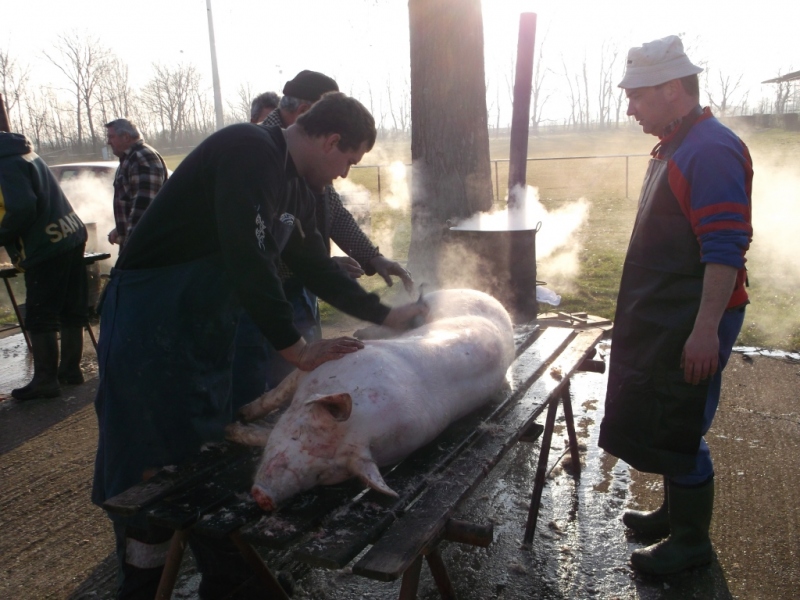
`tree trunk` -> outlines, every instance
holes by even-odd
[[[481,0],[409,0],[410,27],[412,166],[412,232],[408,266],[417,281],[438,286],[441,280],[438,271],[447,219],[462,219],[492,206],[492,191],[484,67]]]

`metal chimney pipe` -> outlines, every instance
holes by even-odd
[[[536,13],[521,13],[520,19],[513,101],[513,108],[510,138],[509,173],[508,187],[509,191],[509,208],[513,208],[517,200],[510,193],[514,186],[526,186],[526,176],[530,114],[536,22]]]
[[[532,228],[532,224],[526,223],[525,199],[528,144],[536,21],[536,13],[521,13],[520,19],[510,140],[508,199],[509,229],[508,269],[515,300],[515,318],[535,318],[538,313],[538,303],[536,297],[536,248],[535,239],[538,228]],[[516,187],[521,188],[521,196],[517,197],[512,194]]]

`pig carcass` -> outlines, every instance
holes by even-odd
[[[356,476],[373,489],[396,496],[383,480],[378,467],[394,464],[438,436],[449,424],[484,404],[503,384],[515,352],[511,319],[501,304],[491,296],[471,289],[442,290],[424,296],[430,310],[424,325],[392,339],[365,341],[365,348],[307,373],[296,371],[280,385],[240,411],[245,421],[259,417],[291,399],[291,403],[269,436],[251,493],[261,508],[268,511],[295,494],[321,484],[334,484]]]

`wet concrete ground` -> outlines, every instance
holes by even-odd
[[[701,598],[784,599],[800,597],[800,516],[795,495],[800,464],[800,366],[779,358],[733,356],[723,387],[723,403],[708,438],[717,467],[717,499],[711,537],[718,557],[711,565],[666,578],[641,577],[627,563],[631,551],[642,544],[627,535],[619,517],[627,506],[655,508],[662,494],[660,478],[633,472],[623,463],[597,449],[596,440],[603,407],[605,375],[579,373],[572,381],[573,408],[582,451],[582,474],[577,480],[565,462],[566,434],[562,421],[557,422],[550,459],[551,472],[544,491],[534,545],[525,548],[522,538],[538,452],[538,443],[517,445],[454,516],[469,521],[494,524],[494,543],[486,549],[443,543],[443,555],[459,598],[468,600],[540,598],[665,599]],[[99,527],[101,531],[90,545],[71,544],[68,557],[58,543],[44,544],[29,556],[9,544],[7,533],[21,526],[12,519],[1,516],[22,502],[26,511],[19,523],[34,521],[46,512],[47,496],[39,489],[25,491],[13,462],[14,456],[44,442],[52,447],[57,436],[70,435],[59,425],[80,416],[82,422],[92,425],[92,403],[96,380],[68,390],[62,398],[22,403],[5,399],[11,388],[27,382],[31,363],[19,334],[0,340],[0,466],[4,488],[16,490],[13,503],[0,510],[0,562],[3,573],[0,596],[12,598],[112,598],[114,565],[110,532],[98,509],[87,509],[80,531]],[[343,600],[397,598],[400,581],[386,584],[356,577],[347,569],[340,571],[307,569],[297,572],[295,598]],[[87,425],[81,435],[87,439],[60,468],[84,469],[92,461],[96,430]],[[173,598],[195,598],[198,578],[188,555]],[[424,567],[418,598],[432,600],[439,597],[430,574]],[[64,565],[41,572],[18,563],[34,560]],[[70,502],[88,504],[89,489],[85,474],[78,495]],[[64,579],[39,588],[39,578]],[[87,352],[86,369],[95,367],[91,350]],[[62,526],[52,536],[75,535]]]

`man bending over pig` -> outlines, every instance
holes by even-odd
[[[346,337],[306,344],[292,323],[292,306],[286,301],[276,270],[280,256],[312,291],[347,314],[398,329],[427,309],[415,303],[391,309],[360,287],[329,256],[314,222],[314,202],[307,185],[320,186],[346,174],[374,144],[376,133],[373,117],[358,101],[337,92],[324,97],[288,129],[232,125],[213,134],[187,156],[161,190],[123,248],[104,295],[98,356],[100,374],[96,405],[99,422],[99,438],[92,499],[98,505],[144,479],[163,466],[177,464],[195,454],[205,442],[222,439],[224,426],[230,421],[230,359],[238,315],[243,307],[282,357],[303,371],[363,348],[360,341]],[[122,597],[154,597],[170,533],[114,517]],[[232,544],[195,538],[190,542],[202,575],[200,598],[220,597],[249,579],[253,597],[263,597],[251,572]]]

